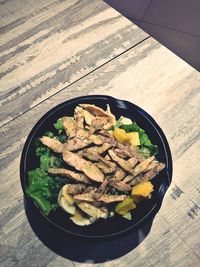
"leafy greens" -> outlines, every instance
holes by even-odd
[[[45,215],[48,215],[51,211],[56,209],[58,207],[57,200],[57,196],[61,188],[65,183],[64,179],[54,179],[47,174],[44,170],[38,168],[28,172],[29,181],[28,186],[26,190],[26,192],[37,204],[41,209]]]
[[[140,142],[140,146],[138,147],[138,151],[146,158],[151,157],[149,156],[155,155],[158,153],[158,149],[157,145],[152,144],[152,143],[148,136],[144,130],[138,126],[136,122],[132,122],[131,124],[122,124],[122,119],[120,118],[117,122],[115,127],[117,127],[123,129],[127,132],[138,132],[139,134]]]

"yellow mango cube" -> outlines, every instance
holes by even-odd
[[[139,134],[138,132],[131,132],[126,134],[127,136],[128,142],[133,146],[139,146],[140,145],[140,141]]]
[[[119,203],[115,206],[115,212],[121,215],[123,215],[130,211],[131,210],[136,208],[136,206],[131,197],[126,198],[124,201],[123,201]]]
[[[118,140],[118,141],[123,143],[128,141],[127,134],[125,130],[124,129],[116,128],[115,128],[113,132],[114,137]]]
[[[153,184],[149,181],[144,181],[146,182],[142,182],[134,186],[133,185],[131,196],[132,194],[133,199],[136,198],[142,197],[145,198],[149,197],[151,193],[152,193],[154,189]]]

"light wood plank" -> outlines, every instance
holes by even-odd
[[[3,228],[3,232],[0,236],[0,243],[9,260],[4,258],[3,267],[10,263],[12,267],[14,261],[13,257],[14,253],[19,253],[18,246],[18,241],[24,228],[29,229],[29,225],[24,214],[24,208],[21,200],[22,194],[19,181],[18,170],[21,150],[26,137],[34,123],[48,110],[64,100],[74,97],[87,94],[107,94],[131,101],[139,105],[149,112],[158,122],[166,134],[172,150],[174,162],[174,169],[173,182],[166,195],[161,208],[154,221],[150,232],[144,241],[134,250],[122,257],[110,262],[99,264],[93,266],[125,266],[129,265],[136,266],[195,266],[199,261],[199,241],[197,233],[199,232],[199,213],[200,201],[197,192],[200,188],[199,171],[199,132],[198,115],[200,111],[198,103],[200,99],[199,88],[200,80],[199,73],[157,42],[151,38],[142,43],[74,84],[35,107],[0,129],[0,138],[2,142],[2,152],[0,161],[1,179],[0,198],[1,196],[0,209],[1,218],[0,222]],[[46,251],[48,251],[49,263],[55,260],[57,265],[62,262],[62,258],[53,254],[45,247],[40,247],[40,242],[35,237],[34,242],[29,242],[34,236],[31,230],[27,230],[29,235],[22,235],[21,247],[26,246],[30,251],[34,246],[34,251],[38,251],[47,263]],[[82,264],[74,262],[75,266],[82,266]],[[87,262],[84,266],[90,266]],[[187,179],[191,183],[186,183]]]
[[[0,103],[1,125],[5,124],[22,113],[75,81],[131,47],[147,37],[147,34],[140,29],[100,0],[94,1],[87,0],[47,1],[42,1],[40,7],[40,1],[35,1],[36,5],[31,1],[18,0],[16,1],[6,1],[3,5],[2,16],[4,20],[0,29],[1,36],[0,47],[1,58],[0,59]]]

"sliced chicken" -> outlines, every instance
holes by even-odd
[[[75,108],[74,114],[74,118],[76,122],[78,128],[80,128],[84,129],[84,116],[82,112],[83,109],[78,106]]]
[[[50,174],[54,174],[55,175],[59,174],[73,180],[87,184],[90,184],[91,182],[90,178],[89,180],[88,178],[85,174],[81,173],[77,173],[73,171],[67,169],[61,168],[49,168],[48,171]]]
[[[103,156],[98,155],[98,157],[99,161],[103,162],[110,170],[110,173],[115,172],[117,168],[117,167],[116,163],[112,162],[113,161],[107,160],[108,159],[101,157]]]
[[[70,151],[74,151],[82,149],[92,144],[92,140],[89,139],[89,131],[86,130],[81,128],[77,128],[76,135],[75,137],[67,140],[64,145],[65,145],[65,149],[69,150]]]
[[[100,169],[100,171],[101,169],[104,174],[110,174],[114,172],[116,168],[117,167],[111,168],[113,167],[110,167],[103,162],[98,162],[94,164]]]
[[[138,152],[137,151],[135,147],[128,145],[120,143],[118,143],[117,146],[118,150],[119,149],[116,153],[118,152],[119,154],[119,152],[127,156],[128,157],[134,157],[140,162],[144,161],[145,158]]]
[[[94,164],[106,174],[113,173],[116,169],[116,164],[112,162],[107,160],[98,154],[94,152],[90,152],[84,151],[82,155],[87,159],[89,159],[90,160],[98,163]]]
[[[83,194],[78,194],[74,196],[74,199],[78,201],[82,201],[91,202],[96,201],[96,200],[93,195],[92,193],[81,193]]]
[[[98,130],[104,129],[104,126],[105,128],[108,124],[109,122],[110,124],[110,118],[108,117],[95,117],[92,121],[91,123],[90,132],[93,133],[97,131]]]
[[[158,164],[156,168],[156,170],[158,173],[162,171],[165,167],[165,164],[161,162],[158,162]]]
[[[116,120],[114,115],[109,112],[105,111],[102,109],[94,105],[90,104],[80,104],[78,105],[82,107],[86,110],[92,114],[92,115],[102,117],[108,117],[112,119],[114,125],[116,122]]]
[[[113,150],[116,155],[121,158],[125,159],[129,157],[130,159],[132,155],[128,152],[127,154],[127,150],[122,149],[118,148],[116,148]]]
[[[130,145],[129,147],[128,145],[129,151],[130,152],[132,157],[134,157],[140,162],[144,161],[145,159],[137,150],[135,147]]]
[[[90,126],[92,121],[93,120],[95,116],[91,114],[91,113],[84,109],[79,106],[78,105],[75,109],[75,115],[74,115],[76,119],[76,117],[83,118],[83,120],[84,120],[86,124]]]
[[[134,177],[138,175],[146,170],[148,166],[155,158],[153,155],[152,157],[151,157],[147,159],[146,159],[140,163],[133,169],[133,173],[132,173]]]
[[[92,142],[93,143],[96,145],[102,145],[104,142],[101,137],[102,136],[95,135],[93,134],[89,136],[89,138]]]
[[[114,126],[116,123],[116,119],[114,115],[111,112],[105,111],[102,109],[94,105],[88,104],[80,104],[80,106],[84,108],[84,110],[90,113],[94,117],[91,122],[91,118],[89,116],[89,123],[87,124],[91,125],[91,132],[93,132],[99,129],[103,129],[107,130]],[[86,116],[87,120],[88,118],[88,113]]]
[[[117,142],[113,135],[113,133],[112,135],[109,131],[101,130],[101,132],[100,130],[98,134],[99,138],[101,138],[104,144],[105,143],[111,143],[114,147],[117,143]]]
[[[89,203],[85,202],[80,202],[82,203],[77,203],[77,206],[84,212],[88,215],[95,219],[102,218],[106,219],[108,216],[108,212],[107,208],[102,206],[103,207],[99,207],[99,208]]]
[[[83,149],[82,155],[83,157],[91,161],[96,162],[99,160],[99,154],[98,154],[94,152],[91,152],[88,148],[88,151],[86,148],[84,151]]]
[[[69,165],[73,167],[77,170],[81,171],[92,180],[98,182],[103,182],[104,178],[104,174],[100,171],[101,170],[92,163],[82,158],[78,155],[65,149],[63,151],[63,160]]]
[[[105,143],[101,146],[96,146],[84,149],[84,152],[88,152],[91,153],[89,152],[93,153],[102,154],[108,150],[108,149],[112,147],[112,145],[108,143]]]
[[[59,141],[56,139],[45,136],[43,136],[40,138],[39,139],[42,143],[44,145],[48,147],[54,151],[54,152],[58,153],[62,153],[63,149],[63,144]]]
[[[152,169],[151,169],[147,172],[143,174],[141,174],[132,179],[129,184],[130,185],[132,186],[142,182],[147,181],[152,179],[161,171],[165,168],[165,164],[163,163],[158,163],[158,165]]]
[[[106,178],[101,184],[99,188],[96,190],[95,194],[95,198],[97,198],[97,199],[104,193],[106,189],[108,184],[108,180]]]
[[[79,128],[78,127],[76,137],[78,137],[80,139],[85,139],[89,137],[89,131],[85,129]]]
[[[148,166],[145,171],[146,172],[153,169],[158,166],[159,162],[157,160],[153,160]]]
[[[82,201],[92,202],[96,200],[97,199],[102,202],[107,203],[120,202],[124,200],[127,196],[125,195],[112,195],[104,194],[99,197],[95,194],[95,195],[88,193],[82,193],[84,194],[79,194],[75,196],[74,197],[75,200]]]
[[[114,161],[122,168],[126,171],[131,174],[133,174],[133,170],[131,164],[127,161],[117,156],[113,151],[114,150],[109,150],[108,152],[110,157],[111,157],[113,161]]]
[[[74,138],[67,140],[65,144],[64,142],[64,149],[71,151],[74,151],[82,149],[90,145],[91,143],[92,145],[92,141],[90,139],[84,138],[86,139],[81,139],[77,137],[74,137]]]
[[[124,183],[127,183],[131,181],[134,177],[133,175],[127,175],[123,180]]]
[[[126,161],[129,162],[132,168],[134,168],[138,162],[138,160],[134,157],[131,158]]]
[[[120,202],[126,199],[128,197],[125,195],[113,195],[103,194],[98,200],[103,202],[106,203]]]
[[[107,153],[104,158],[107,160],[111,161],[111,159],[109,155]]]
[[[119,181],[123,179],[126,175],[126,172],[122,169],[120,168],[119,167],[114,175],[114,179],[118,180]]]
[[[71,195],[75,195],[80,193],[84,191],[86,187],[86,185],[80,184],[68,184],[64,186],[63,189],[63,193],[65,193]]]
[[[118,190],[123,192],[124,191],[129,191],[133,188],[131,186],[127,184],[122,181],[118,181],[115,179],[111,178],[110,180],[109,178],[109,185]]]
[[[63,125],[65,129],[66,133],[66,135],[69,137],[67,138],[72,138],[76,136],[77,130],[77,126],[76,122],[73,117],[68,117],[66,116],[62,118]]]

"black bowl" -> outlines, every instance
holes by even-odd
[[[21,184],[26,198],[33,208],[42,214],[49,222],[66,232],[78,236],[93,238],[109,237],[125,233],[126,231],[135,229],[146,221],[153,218],[160,207],[165,193],[171,182],[172,176],[172,161],[171,154],[167,140],[162,130],[161,129],[152,117],[139,107],[127,101],[116,99],[110,96],[96,95],[91,96],[85,96],[69,100],[55,107],[46,113],[36,124],[31,131],[25,143],[21,158],[20,168]],[[46,131],[55,131],[53,124],[59,118],[65,115],[69,116],[73,116],[74,108],[81,103],[90,103],[102,107],[104,110],[109,103],[112,113],[118,118],[121,116],[128,117],[135,121],[146,131],[153,143],[158,145],[159,153],[157,156],[158,160],[166,164],[166,168],[155,177],[153,181],[154,187],[154,191],[151,199],[140,203],[136,209],[132,211],[132,220],[130,221],[118,215],[115,216],[106,220],[101,219],[93,224],[88,226],[83,227],[75,225],[69,218],[69,215],[60,209],[58,209],[50,214],[49,216],[45,216],[38,207],[27,195],[25,191],[28,181],[27,172],[39,166],[38,158],[35,155],[35,140],[39,137]]]

